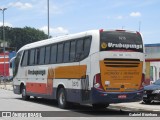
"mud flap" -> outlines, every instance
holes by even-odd
[[[81,95],[82,101],[88,101],[90,98],[89,83],[89,77],[87,74],[84,79],[81,79],[81,87],[82,87],[81,91]]]

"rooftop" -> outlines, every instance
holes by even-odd
[[[153,44],[145,44],[145,47],[160,47],[160,43],[155,43]]]

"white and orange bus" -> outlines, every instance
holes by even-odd
[[[15,95],[16,94],[22,94],[22,98],[26,100],[30,98],[30,96],[37,97],[41,97],[49,99],[54,99],[58,100],[58,106],[61,108],[66,108],[69,103],[92,104],[96,108],[103,108],[107,107],[111,103],[118,103],[138,101],[142,100],[143,93],[144,71],[144,50],[142,38],[140,32],[135,32],[123,30],[92,30],[71,35],[66,35],[61,37],[57,37],[25,45],[17,52],[17,56],[15,58],[15,62],[13,85]]]

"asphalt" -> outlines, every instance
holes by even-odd
[[[138,111],[156,111],[160,112],[160,106],[159,108],[160,102],[149,104],[148,105],[143,103],[142,101],[139,102],[124,103],[116,104],[110,104],[110,105],[109,107],[117,109],[125,110]],[[9,91],[13,91],[13,88],[12,83],[5,83],[7,84],[1,83],[0,85],[0,89],[9,90]]]

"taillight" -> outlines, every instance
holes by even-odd
[[[105,30],[101,29],[99,31],[100,33],[104,31]]]
[[[140,32],[135,32],[138,34],[136,35],[141,35]]]
[[[144,73],[142,74],[141,83],[139,89],[143,89],[145,85],[145,74]]]
[[[95,89],[102,91],[104,91],[103,87],[101,83],[101,77],[99,72],[98,74],[97,74],[94,76],[93,85]]]

